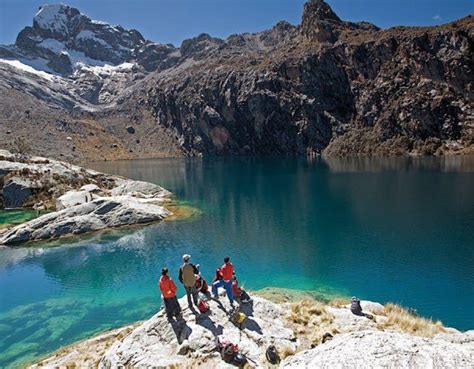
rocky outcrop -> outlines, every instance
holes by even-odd
[[[232,35],[224,40],[205,34],[183,41],[180,47],[146,41],[134,31],[93,21],[75,9],[65,6],[46,6],[39,12],[33,25],[20,34],[17,44],[0,48],[0,88],[0,145],[12,145],[12,138],[31,135],[43,145],[30,150],[67,158],[71,161],[100,156],[108,159],[187,155],[229,155],[256,154],[349,156],[354,155],[448,155],[474,152],[474,129],[472,109],[472,69],[473,19],[471,15],[452,23],[435,27],[398,27],[384,30],[366,22],[353,23],[341,20],[324,0],[310,0],[305,5],[301,25],[295,26],[283,21],[263,32]],[[36,125],[42,127],[32,132],[31,127]],[[127,127],[134,127],[133,135]]]
[[[20,178],[16,177],[11,177],[4,184],[2,192],[3,200],[3,204],[4,208],[18,208],[22,207],[26,202],[33,192],[33,186],[32,182],[27,179]]]
[[[228,314],[230,307],[224,297],[219,303],[210,300],[210,312],[199,314],[188,309],[185,297],[180,300],[183,311],[183,320],[168,322],[163,310],[136,327],[123,329],[128,333],[125,337],[117,337],[117,330],[67,348],[36,364],[32,367],[83,366],[97,366],[101,368],[132,367],[196,367],[229,368],[234,367],[222,360],[215,344],[216,338],[238,344],[240,350],[248,359],[248,367],[255,368],[279,367],[284,368],[369,367],[392,367],[415,368],[421,367],[442,368],[469,368],[472,363],[474,352],[474,331],[461,333],[451,329],[448,333],[437,334],[430,338],[424,338],[396,331],[382,331],[378,325],[386,318],[380,314],[383,305],[363,300],[364,315],[353,315],[347,306],[341,307],[314,305],[310,310],[310,314],[317,315],[324,309],[325,319],[339,328],[332,331],[335,337],[329,336],[321,343],[311,348],[305,341],[303,325],[298,327],[289,322],[292,312],[299,311],[298,319],[305,319],[304,312],[287,303],[277,304],[257,296],[251,304],[240,306],[249,318],[243,326],[236,326],[230,320]],[[275,345],[282,358],[280,365],[271,366],[264,355],[268,345]]]
[[[0,234],[0,245],[11,245],[29,241],[48,239],[100,230],[108,228],[159,221],[172,214],[162,206],[172,194],[170,192],[155,184],[109,175],[41,157],[28,157],[0,151],[0,158],[7,159],[0,162],[0,181],[3,185],[2,194],[4,207],[18,207],[25,206],[52,211],[37,218],[9,229]]]
[[[464,334],[456,334],[428,339],[395,332],[367,331],[338,334],[334,339],[313,349],[302,352],[288,358],[281,364],[280,368],[330,368],[334,367],[371,368],[391,367],[400,368],[469,368],[474,361],[474,331]]]
[[[13,245],[28,241],[33,241],[51,239],[59,237],[96,231],[108,228],[160,221],[171,213],[161,206],[150,204],[144,204],[135,198],[131,197],[113,198],[99,198],[90,202],[80,203],[73,202],[65,209],[46,214],[28,222],[19,225],[6,232],[0,236],[0,245]]]

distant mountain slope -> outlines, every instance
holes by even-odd
[[[44,5],[33,18],[33,27],[27,27],[19,33],[15,45],[0,46],[0,146],[12,147],[17,137],[26,137],[30,142],[29,148],[33,153],[65,158],[72,161],[181,155],[299,154],[354,155],[386,155],[474,153],[473,81],[473,45],[474,23],[471,15],[456,22],[438,27],[400,27],[382,30],[368,23],[343,22],[324,1],[313,0],[305,4],[301,25],[295,26],[282,21],[264,32],[233,35],[224,40],[202,34],[175,47],[145,40],[139,32],[92,20],[76,9],[65,5]]]

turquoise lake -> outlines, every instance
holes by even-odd
[[[474,329],[474,157],[444,158],[351,159],[239,158],[171,159],[97,163],[89,166],[99,170],[159,184],[173,192],[179,200],[200,210],[203,214],[189,219],[107,232],[23,248],[0,249],[0,367],[14,367],[75,341],[109,328],[148,318],[159,309],[160,299],[156,284],[161,267],[167,265],[176,280],[182,254],[189,253],[209,280],[225,255],[231,256],[241,282],[251,290],[270,286],[319,291],[324,294],[351,296],[382,302],[392,301],[415,309],[421,314],[462,330]]]

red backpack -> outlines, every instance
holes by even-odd
[[[209,304],[205,301],[201,299],[198,303],[198,308],[201,313],[206,313],[209,309]]]

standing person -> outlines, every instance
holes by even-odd
[[[227,295],[232,306],[234,301],[233,297],[232,286],[232,279],[234,272],[234,268],[227,255],[224,259],[224,265],[219,269],[217,274],[222,277],[222,279],[218,279],[212,283],[212,291],[215,299],[218,299],[218,295],[217,291],[219,287],[224,287]]]
[[[198,293],[196,287],[196,282],[195,275],[199,273],[199,272],[195,265],[189,262],[191,256],[188,254],[183,255],[183,264],[180,268],[179,273],[179,278],[180,282],[184,285],[186,291],[188,302],[189,309],[193,309],[193,302],[198,307]],[[192,300],[190,299],[192,295]]]
[[[159,288],[162,294],[163,301],[165,306],[165,309],[168,320],[172,320],[173,316],[180,320],[181,315],[181,309],[178,301],[176,296],[176,292],[177,288],[173,280],[169,277],[167,268],[163,268],[161,272],[161,276],[159,282]]]

